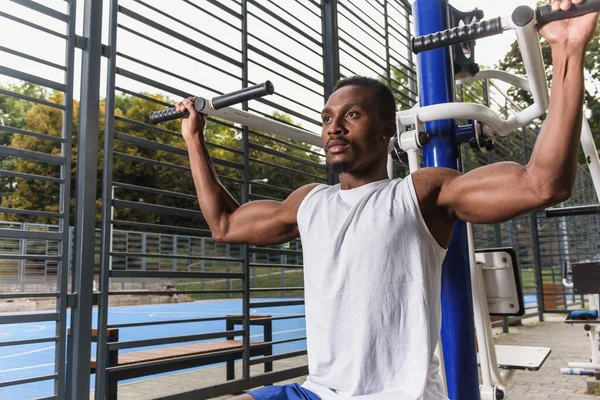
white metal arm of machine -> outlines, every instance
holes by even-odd
[[[492,140],[496,135],[506,136],[517,129],[528,124],[545,113],[549,103],[548,89],[537,29],[539,25],[553,20],[568,18],[586,13],[600,10],[600,0],[589,0],[567,12],[552,12],[549,6],[538,7],[535,11],[528,7],[518,7],[510,18],[499,18],[463,26],[413,39],[413,51],[418,52],[455,44],[503,32],[511,29],[515,29],[527,77],[523,78],[501,71],[483,71],[471,78],[463,79],[457,83],[465,83],[485,79],[496,79],[532,93],[533,104],[505,121],[487,106],[470,103],[447,103],[414,108],[396,113],[398,134],[390,144],[390,149],[399,157],[400,149],[404,151],[412,173],[419,168],[418,150],[425,144],[423,140],[427,135],[424,131],[423,124],[430,121],[454,119],[465,119],[478,121],[474,124],[476,141],[481,134]],[[474,311],[474,319],[479,346],[482,383],[480,387],[481,400],[498,400],[506,397],[506,387],[513,370],[503,370],[499,368],[496,350],[494,345],[486,293],[481,272],[476,263],[472,226],[467,224]],[[600,197],[600,163],[588,122],[584,119],[581,141],[598,196]]]
[[[418,107],[397,113],[398,133],[404,132],[404,126],[413,125],[416,117],[421,122],[450,119],[473,119],[483,125],[481,133],[490,138],[496,135],[506,136],[518,128],[526,125],[546,112],[549,102],[548,87],[537,29],[539,25],[558,19],[564,19],[600,10],[600,0],[589,0],[580,5],[573,5],[570,11],[551,12],[549,6],[538,7],[535,11],[528,7],[522,6],[515,9],[511,17],[498,18],[479,22],[413,39],[413,51],[420,52],[466,41],[502,33],[507,30],[515,30],[525,69],[527,78],[520,77],[503,71],[482,71],[472,78],[462,79],[457,83],[467,83],[484,79],[495,79],[503,81],[516,87],[531,92],[534,101],[532,105],[506,120],[501,118],[487,106],[477,104],[456,102]]]

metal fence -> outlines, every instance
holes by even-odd
[[[121,230],[113,230],[112,246],[117,251],[127,256],[113,256],[112,269],[119,271],[188,271],[198,268],[202,272],[232,272],[232,263],[227,260],[241,255],[241,246],[217,242],[210,237]],[[46,240],[0,238],[0,254],[8,256],[24,256],[20,259],[7,258],[0,261],[0,293],[25,293],[58,292],[58,262],[54,258],[60,253],[57,243]],[[201,292],[187,296],[193,299],[208,299],[241,297],[240,293],[211,294],[204,289],[232,289],[232,280],[228,278],[222,279],[151,279],[153,278],[119,279],[111,285],[111,291],[117,291],[122,295],[140,295],[138,291],[146,289],[163,290],[170,285],[183,290],[191,290],[195,288]],[[265,287],[266,282],[279,282],[281,287],[302,285],[302,269],[287,270],[286,265],[302,265],[302,255],[272,254],[263,254],[251,253],[250,289]],[[0,221],[0,225],[5,229],[11,229],[36,232],[58,232],[59,226],[33,223]],[[95,239],[94,287],[97,291],[100,269],[99,257],[101,245],[101,231],[97,229]],[[301,297],[301,293],[282,291],[262,294],[266,297]],[[294,240],[276,248],[294,251],[301,251],[301,240]],[[71,239],[69,254],[73,254],[73,227],[69,230]],[[37,259],[26,259],[27,254],[37,257]],[[191,261],[195,257],[201,257],[199,261]],[[150,256],[142,257],[136,254],[147,254]],[[176,255],[181,258],[169,258]]]
[[[0,49],[2,56],[1,75],[53,90],[51,96],[40,96],[39,92],[23,90],[16,92],[2,88],[0,94],[4,96],[4,107],[8,98],[45,111],[55,120],[52,129],[31,129],[18,118],[14,120],[3,112],[0,128],[3,143],[0,147],[1,168],[0,175],[4,190],[9,187],[17,190],[19,184],[23,182],[33,183],[39,192],[49,193],[46,204],[29,207],[7,207],[4,200],[0,212],[17,220],[38,217],[50,219],[58,226],[51,231],[32,229],[24,230],[0,228],[0,236],[22,242],[18,254],[2,254],[2,262],[17,260],[21,263],[44,263],[44,275],[48,271],[46,267],[50,265],[55,269],[57,284],[56,288],[35,293],[0,293],[0,299],[31,298],[47,298],[56,300],[54,308],[48,312],[0,315],[0,325],[20,323],[56,322],[54,328],[44,335],[33,339],[18,338],[2,342],[1,346],[24,346],[45,343],[51,347],[55,367],[52,373],[0,382],[0,389],[46,381],[54,381],[52,393],[55,398],[65,398],[66,378],[64,369],[67,337],[66,329],[69,261],[68,257],[73,125],[74,109],[73,103],[75,64],[75,49],[77,38],[75,31],[76,2],[61,2],[50,7],[34,2],[21,1],[3,5],[0,14],[1,21]],[[50,43],[53,50],[51,55],[42,47],[27,46],[27,50],[10,42],[15,32],[26,35],[29,43]],[[36,145],[19,147],[6,145],[18,138],[24,142]],[[16,166],[17,160],[39,168],[21,169]],[[50,253],[36,254],[40,247],[53,249]],[[30,18],[31,12],[40,15],[36,23]]]
[[[0,229],[0,281],[11,287],[0,299],[49,298],[57,300],[52,312],[0,315],[0,326],[55,320],[56,331],[48,337],[0,341],[2,348],[50,342],[55,346],[54,372],[1,382],[0,391],[44,381],[55,382],[44,398],[88,397],[91,356],[97,358],[95,398],[108,396],[107,377],[132,376],[125,367],[107,366],[111,350],[144,348],[151,345],[172,346],[242,336],[242,346],[225,352],[242,360],[242,377],[211,383],[177,398],[209,398],[306,374],[306,364],[285,368],[285,360],[304,355],[305,350],[251,357],[250,310],[302,305],[302,257],[300,240],[274,247],[216,244],[198,207],[184,144],[176,121],[158,126],[147,124],[147,114],[194,93],[209,97],[271,79],[278,94],[245,104],[240,108],[318,133],[320,109],[338,78],[358,73],[380,79],[393,89],[400,109],[410,108],[417,101],[415,67],[409,46],[411,27],[410,4],[405,0],[291,0],[284,3],[273,0],[180,0],[167,4],[160,0],[52,1],[11,0],[0,12],[0,74],[15,85],[0,88],[0,180],[3,202],[0,212],[7,225]],[[220,180],[240,203],[262,199],[283,199],[293,190],[309,182],[335,183],[319,148],[278,136],[276,132],[259,132],[224,120],[210,119],[205,136]],[[517,250],[524,292],[535,296],[546,311],[564,309],[573,296],[562,289],[558,276],[561,262],[598,257],[598,217],[548,220],[536,213],[499,225],[475,227],[477,247],[511,246]],[[162,295],[168,293],[194,298],[240,297],[243,312],[241,329],[180,336],[164,328],[174,320],[154,320],[155,338],[120,343],[106,334],[110,328],[135,330],[150,323],[109,324],[109,301],[131,295]],[[497,143],[496,151],[485,155],[463,148],[465,169],[502,160],[527,161],[539,125],[533,125]],[[518,107],[488,82],[457,89],[457,97],[485,103],[508,114]],[[586,172],[582,170],[572,202],[580,204],[596,201]],[[178,325],[228,321],[226,314],[214,317],[177,319]],[[179,369],[209,363],[211,354],[189,356]],[[153,363],[153,374],[173,370],[173,359]],[[92,306],[98,304],[98,337],[91,338]],[[250,365],[273,364],[276,372],[251,373]],[[267,346],[306,340],[300,335],[282,340],[271,340]],[[299,314],[268,317],[268,321],[305,318]],[[39,46],[20,47],[13,37],[23,37]],[[67,305],[73,329],[67,346]],[[405,167],[396,167],[397,177],[408,173]],[[97,354],[91,354],[91,340],[97,340]]]

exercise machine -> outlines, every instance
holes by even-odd
[[[269,81],[209,99],[202,97],[197,97],[194,106],[197,112],[247,126],[253,129],[276,133],[283,136],[309,144],[321,147],[321,141],[320,136],[304,129],[265,118],[230,106],[268,95],[272,95],[275,92],[273,84]],[[151,113],[149,117],[149,121],[154,124],[187,117],[190,114],[186,111],[179,114],[174,106],[171,108]]]
[[[397,113],[397,136],[389,146],[396,158],[407,160],[411,173],[419,168],[418,150],[423,150],[423,162],[425,166],[438,166],[458,169],[460,161],[458,147],[461,143],[470,143],[482,153],[491,150],[497,137],[506,136],[544,114],[548,108],[549,94],[537,28],[551,21],[568,18],[600,10],[600,1],[589,0],[582,4],[572,6],[570,11],[553,12],[550,6],[541,6],[535,9],[525,6],[517,7],[509,17],[480,21],[482,14],[477,11],[471,16],[473,22],[464,24],[464,14],[454,18],[454,26],[450,26],[448,3],[444,0],[415,0],[413,7],[416,35],[412,43],[413,52],[418,54],[419,106]],[[450,399],[506,399],[508,394],[505,388],[514,369],[538,370],[550,353],[550,349],[539,347],[504,348],[493,345],[487,292],[482,265],[492,269],[499,266],[492,256],[487,262],[479,262],[474,247],[472,228],[470,224],[457,223],[442,273],[442,325],[440,358],[443,362],[448,393]],[[458,76],[452,76],[451,46],[471,47],[475,40],[502,33],[508,30],[515,30],[527,77],[519,77],[503,71],[481,71],[472,62],[474,48],[470,48],[469,60],[464,60]],[[495,79],[530,92],[534,101],[532,105],[508,119],[502,119],[488,107],[479,104],[454,102],[454,84],[468,83],[484,79]],[[600,164],[589,126],[584,119],[581,142],[597,191],[600,189]],[[478,385],[473,326],[475,327],[479,348],[482,384]],[[473,120],[471,126],[457,127],[454,122],[459,119]],[[474,325],[470,315],[474,315]]]

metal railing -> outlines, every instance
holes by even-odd
[[[116,271],[187,271],[198,269],[202,272],[241,272],[241,269],[232,270],[231,258],[240,258],[242,246],[216,242],[211,237],[121,230],[113,230],[113,253],[112,269]],[[4,258],[0,263],[0,293],[5,297],[19,293],[57,292],[59,288],[58,262],[59,252],[58,242],[43,240],[0,238],[0,252]],[[295,255],[264,253],[251,253],[250,289],[259,289],[269,281],[278,280],[282,288],[301,286],[302,280],[301,267],[302,261],[300,240],[296,240],[274,248],[293,250]],[[171,284],[177,291],[196,290],[200,292],[189,296],[194,299],[208,299],[240,297],[240,293],[211,294],[211,290],[232,289],[232,279],[171,279],[167,277],[162,279],[151,278],[117,279],[110,285],[110,293],[117,295],[136,295],[141,290],[163,290]],[[5,229],[42,232],[57,232],[59,227],[55,225],[0,221],[0,226]],[[95,285],[97,289],[100,269],[99,255],[101,243],[100,238],[101,230],[96,230],[94,273]],[[290,297],[285,290],[276,291],[269,287],[269,293],[261,293],[262,296]],[[73,227],[70,231],[71,243],[69,254],[73,254]]]
[[[48,232],[31,227],[25,230],[2,228],[0,234],[3,238],[16,240],[19,245],[18,254],[11,254],[11,248],[3,248],[0,258],[4,264],[9,260],[18,260],[18,274],[22,277],[29,272],[45,273],[52,267],[57,277],[57,287],[35,293],[35,297],[55,298],[56,302],[52,313],[29,313],[23,316],[13,315],[0,315],[0,324],[34,321],[55,321],[55,335],[37,340],[54,344],[54,373],[33,376],[1,383],[3,388],[36,382],[54,380],[53,398],[65,398],[65,371],[67,298],[70,260],[68,256],[69,244],[69,225],[71,186],[73,100],[74,84],[76,35],[75,30],[75,2],[68,2],[55,8],[48,7],[34,2],[16,1],[1,9],[2,27],[15,32],[25,32],[31,41],[52,42],[58,52],[50,58],[42,51],[30,48],[25,52],[18,48],[5,44],[11,35],[2,34],[1,50],[3,55],[0,73],[4,76],[52,91],[53,95],[46,98],[37,91],[26,90],[14,91],[2,89],[0,94],[11,101],[20,103],[24,109],[35,110],[45,109],[47,113],[55,118],[56,125],[47,130],[30,128],[18,120],[11,125],[3,121],[9,116],[3,115],[0,131],[3,135],[3,144],[0,148],[0,157],[3,161],[0,176],[4,185],[14,188],[27,181],[36,183],[41,191],[45,190],[48,195],[42,195],[45,205],[34,204],[30,207],[2,205],[1,212],[16,219],[23,217],[36,217],[52,219],[58,226]],[[26,160],[36,173],[25,172],[13,167],[15,159]],[[27,345],[27,340],[10,341],[11,346]],[[22,290],[18,296],[28,296]],[[33,145],[19,147],[28,142]],[[9,140],[14,146],[6,146]]]

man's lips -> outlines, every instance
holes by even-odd
[[[331,140],[328,142],[326,147],[329,154],[330,153],[335,154],[343,152],[348,146],[348,142],[337,139],[335,140]]]
[[[345,144],[343,145],[334,145],[329,147],[328,150],[329,153],[334,154],[340,153],[344,151],[346,149],[347,145]]]

